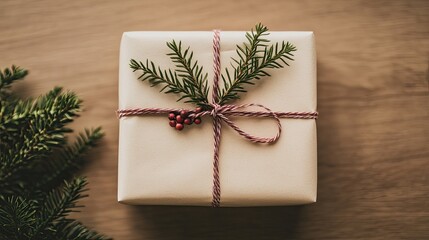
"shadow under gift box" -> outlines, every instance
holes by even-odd
[[[211,206],[213,181],[213,141],[212,119],[208,116],[203,118],[202,124],[188,126],[182,131],[177,131],[170,127],[167,115],[144,115],[120,118],[118,189],[118,201],[125,204]],[[281,119],[282,134],[279,140],[273,144],[255,144],[241,137],[226,124],[222,124],[222,131],[220,147],[220,162],[221,206],[271,206],[305,204],[315,202],[317,193],[317,156],[316,123],[314,119]],[[213,56],[212,49],[213,33],[208,31],[196,32],[124,32],[121,42],[119,76],[119,109],[160,107],[194,109],[195,106],[181,102],[176,102],[178,95],[159,93],[160,87],[150,87],[149,83],[138,80],[142,72],[133,72],[129,66],[130,58],[145,62],[147,58],[163,69],[175,68],[167,54],[170,50],[165,43],[174,40],[181,41],[184,48],[190,46],[195,58],[208,74],[208,81],[211,88],[213,76]],[[316,56],[313,32],[280,32],[271,32],[267,37],[272,43],[288,41],[297,47],[293,61],[289,61],[289,67],[267,70],[272,76],[255,81],[256,85],[246,85],[247,93],[241,94],[241,98],[232,104],[256,103],[264,105],[274,111],[293,112],[315,112],[317,107],[316,86]],[[272,118],[242,117],[230,118],[245,131],[258,136],[270,137],[276,135],[277,125]],[[226,67],[231,67],[231,57],[237,57],[236,46],[246,41],[245,32],[226,31],[220,34],[222,74]]]

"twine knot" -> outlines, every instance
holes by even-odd
[[[211,104],[212,108],[213,107],[210,113],[210,115],[214,118],[218,117],[219,112],[221,112],[224,106],[222,106],[216,103]]]

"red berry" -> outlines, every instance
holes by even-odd
[[[180,114],[182,117],[182,118],[186,118],[188,114],[188,111],[184,110],[182,110],[181,109]]]
[[[169,113],[168,117],[170,120],[174,120],[176,116],[175,114],[171,112],[172,113]]]
[[[194,121],[195,124],[200,124],[201,122],[201,118],[195,118]]]
[[[176,127],[176,121],[174,120],[170,120],[169,123],[170,126],[172,127]]]
[[[180,123],[177,123],[175,126],[176,130],[177,130],[181,131],[184,127],[184,125]]]
[[[181,115],[177,115],[176,118],[177,123],[183,123],[183,119],[184,120],[182,116]]]
[[[184,121],[184,124],[188,125],[192,124],[192,119],[188,118],[187,117]]]
[[[203,110],[202,109],[201,107],[197,107],[195,111],[195,113],[199,113]]]

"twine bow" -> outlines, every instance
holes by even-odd
[[[220,105],[219,102],[218,95],[219,81],[221,69],[220,58],[220,30],[214,30],[213,47],[214,64],[213,65],[214,73],[212,97],[211,110],[208,110],[197,113],[193,112],[188,116],[195,118],[201,117],[209,114],[213,119],[214,148],[213,171],[212,207],[220,207],[221,191],[219,171],[219,155],[222,121],[228,125],[240,135],[251,142],[258,143],[274,143],[279,139],[282,129],[280,118],[309,119],[317,119],[319,113],[315,112],[275,112],[268,108],[260,104],[250,103],[251,104],[231,105]],[[240,128],[229,118],[230,116],[253,117],[269,117],[275,120],[278,128],[277,133],[274,137],[258,137],[245,132]],[[167,114],[171,112],[177,112],[183,109],[163,108],[137,108],[133,109],[123,109],[117,111],[119,119],[126,116],[132,116],[152,114]],[[265,111],[248,111],[242,110],[250,107],[255,107],[263,109]]]

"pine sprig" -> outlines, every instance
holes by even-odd
[[[89,229],[76,220],[62,219],[54,226],[55,232],[52,237],[51,239],[56,239],[79,240],[86,239],[91,240],[105,240],[110,239],[94,231]]]
[[[4,89],[9,87],[15,80],[19,80],[24,78],[28,73],[28,71],[24,69],[22,69],[13,65],[12,64],[11,68],[7,68],[2,71],[0,71],[0,90],[4,90]]]
[[[71,212],[76,211],[75,208],[83,206],[76,205],[77,200],[87,196],[88,195],[83,195],[84,189],[87,184],[86,179],[82,177],[78,177],[69,182],[65,182],[63,189],[53,189],[46,197],[38,215],[39,220],[32,235],[33,235],[32,239],[38,239],[44,235],[49,234],[51,227],[50,225],[54,225],[57,220],[66,216]],[[43,232],[47,231],[48,233]]]
[[[258,80],[265,76],[271,76],[266,70],[268,68],[284,68],[283,64],[288,65],[287,60],[292,60],[293,55],[292,52],[297,50],[291,43],[283,41],[281,44],[277,43],[269,46],[268,43],[271,41],[263,36],[269,35],[267,27],[259,23],[255,26],[255,30],[246,33],[247,43],[243,43],[243,47],[238,45],[236,52],[239,58],[231,58],[235,65],[231,63],[233,70],[231,75],[229,68],[225,68],[226,75],[222,74],[223,88],[219,90],[219,102],[221,105],[235,99],[239,99],[239,94],[247,91],[243,86],[247,84],[253,85],[255,80]]]
[[[247,41],[242,46],[238,45],[236,51],[238,57],[232,59],[232,70],[225,68],[225,74],[220,75],[224,86],[218,89],[218,104],[222,105],[236,99],[240,98],[239,94],[246,92],[245,85],[254,85],[255,81],[270,75],[267,70],[273,68],[282,68],[289,65],[288,62],[293,60],[293,52],[297,50],[291,43],[283,41],[269,46],[270,40],[265,36],[269,35],[267,27],[259,23],[249,32],[245,34]],[[208,73],[203,73],[203,67],[198,65],[198,61],[194,61],[192,52],[189,47],[183,50],[181,41],[177,42],[174,40],[167,43],[168,48],[173,51],[167,54],[175,65],[176,69],[163,70],[153,62],[148,60],[144,63],[131,59],[130,66],[134,71],[140,71],[144,72],[138,78],[143,81],[149,81],[151,86],[162,85],[161,92],[170,93],[175,93],[180,95],[178,101],[185,99],[187,103],[192,103],[207,109],[211,109],[212,107],[208,99],[209,88],[207,82]]]
[[[143,72],[138,78],[143,81],[148,81],[151,85],[151,87],[159,85],[163,86],[159,92],[172,93],[178,94],[181,96],[177,101],[183,100],[187,103],[194,103],[198,105],[204,105],[204,101],[201,97],[197,95],[193,84],[188,81],[181,81],[177,73],[171,69],[163,70],[152,61],[146,60],[145,63],[130,59],[130,66],[134,72],[139,70]]]
[[[195,96],[196,104],[200,104],[209,105],[208,96],[209,89],[208,87],[207,80],[208,74],[203,72],[203,67],[199,66],[197,61],[193,61],[193,52],[189,50],[191,48],[189,47],[182,52],[182,47],[181,40],[178,45],[174,40],[171,42],[167,42],[167,46],[173,51],[167,54],[176,65],[176,71],[178,75],[186,85],[192,86],[193,90],[192,92]],[[180,97],[178,101],[181,101]]]
[[[77,178],[73,175],[84,163],[83,157],[88,150],[97,144],[103,135],[101,129],[87,130],[79,135],[74,144],[68,145],[67,136],[72,130],[66,126],[77,117],[81,106],[81,101],[73,92],[65,92],[60,88],[55,88],[45,95],[34,99],[21,99],[13,95],[9,88],[15,81],[23,78],[27,75],[27,71],[18,67],[13,66],[0,74],[0,220],[0,239],[34,240],[69,239],[108,239],[87,228],[75,220],[67,218],[69,213],[76,210],[78,200],[86,196],[83,192],[87,181],[83,178]]]
[[[63,127],[68,123],[72,121],[79,111],[81,102],[74,93],[62,93],[62,88],[55,88],[44,96],[33,101],[31,105],[27,101],[19,102],[15,106],[9,113],[4,114],[0,113],[1,124],[0,133],[2,133],[0,140],[0,147],[3,153],[0,157],[2,164],[0,167],[0,186],[9,180],[9,178],[22,169],[32,164],[32,160],[44,157],[51,152],[54,147],[58,147],[65,143],[65,133],[70,132],[70,129]]]
[[[31,235],[34,230],[34,226],[38,220],[35,218],[37,210],[37,203],[33,200],[27,200],[22,197],[18,196],[11,196],[7,197],[0,197],[0,220],[1,224],[0,239],[28,239]]]
[[[101,127],[93,129],[85,129],[85,131],[79,134],[74,143],[61,149],[48,160],[41,163],[36,174],[38,178],[38,181],[34,182],[37,189],[51,189],[60,185],[63,179],[69,179],[78,169],[79,171],[84,163],[86,153],[92,148],[96,146],[99,141],[104,135]]]

